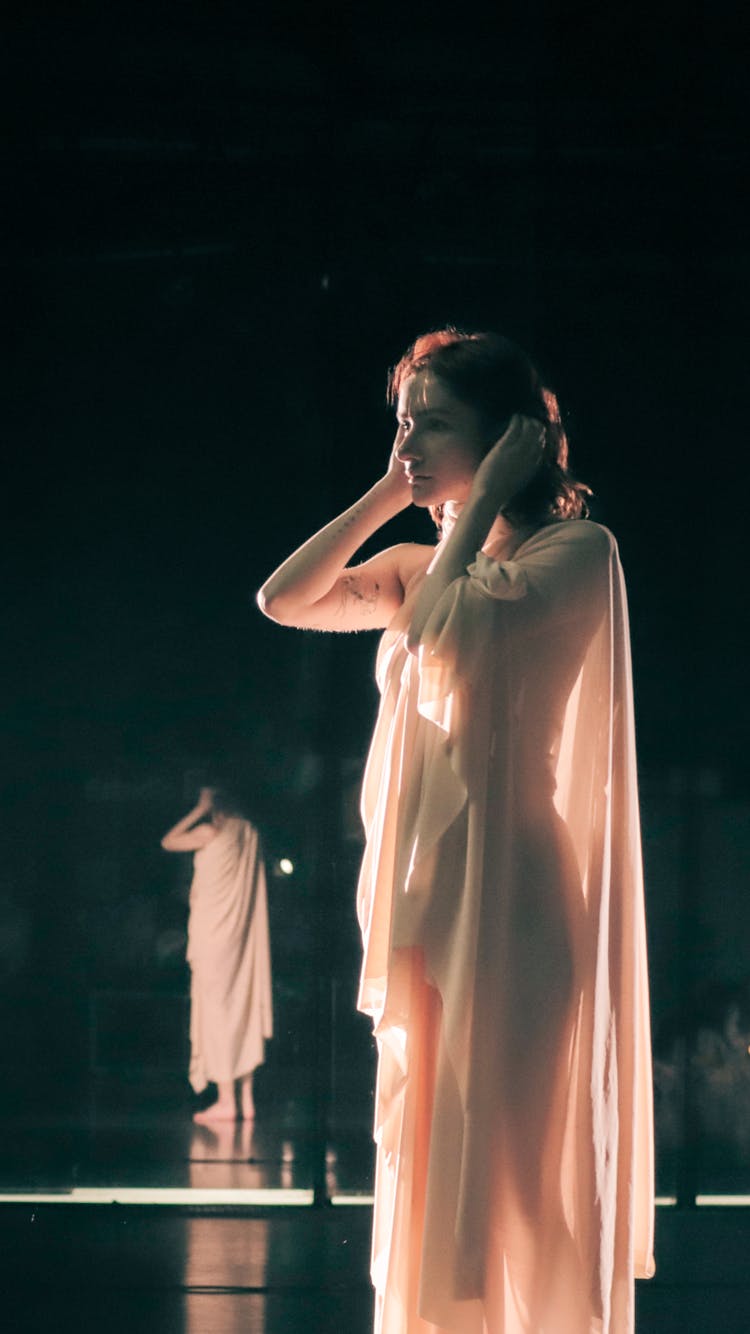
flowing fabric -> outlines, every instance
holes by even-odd
[[[194,873],[191,887],[187,955],[191,968],[191,1054],[189,1080],[197,1094],[210,1082],[226,1082],[248,1074],[264,1061],[264,1041],[272,1036],[271,970],[265,869],[257,830],[245,819],[227,818],[212,841],[194,854]]]
[[[373,1018],[379,1053],[375,1132],[377,1154],[372,1264],[378,1334],[626,1334],[634,1329],[634,1277],[653,1273],[653,1140],[648,987],[627,607],[616,543],[606,528],[584,520],[552,523],[531,534],[508,533],[486,548],[441,597],[426,625],[417,656],[407,653],[404,640],[423,575],[409,584],[403,605],[382,638],[377,666],[381,705],[365,774],[362,808],[367,840],[357,898],[364,950],[359,1006]]]

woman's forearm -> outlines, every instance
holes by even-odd
[[[365,541],[410,503],[410,497],[401,480],[389,473],[381,479],[353,505],[310,538],[284,561],[262,586],[257,599],[261,610],[272,619],[283,620],[316,603],[329,592],[353,555]]]
[[[459,514],[448,538],[440,552],[433,568],[426,577],[417,600],[407,639],[407,647],[414,653],[433,609],[450,583],[464,574],[468,565],[482,546],[498,514],[533,477],[542,460],[545,435],[543,425],[537,420],[514,415],[507,430],[482,460],[475,474],[469,498]]]
[[[189,830],[203,817],[208,813],[210,807],[201,801],[185,816],[174,825],[162,838],[161,845],[165,850],[170,850],[170,845],[173,839],[178,838]]]
[[[482,545],[497,516],[500,507],[496,495],[483,486],[474,486],[468,500],[459,513],[455,523],[431,570],[426,576],[417,599],[407,639],[407,646],[411,652],[415,651],[429,616],[445,590],[455,579],[465,574],[466,568]]]

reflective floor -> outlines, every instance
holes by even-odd
[[[126,1334],[369,1334],[373,1305],[368,1276],[370,1209],[365,1207],[289,1208],[227,1213],[154,1207],[0,1204],[0,1277],[2,1329],[9,1334],[56,1334],[68,1331]],[[747,1334],[750,1299],[747,1258],[750,1241],[750,1210],[696,1210],[693,1214],[660,1210],[657,1229],[658,1276],[637,1286],[637,1334],[705,1334],[714,1328],[724,1334]]]
[[[323,1150],[315,1136],[315,1108],[305,1099],[259,1104],[256,1122],[193,1124],[189,1097],[182,1085],[129,1087],[101,1082],[81,1106],[45,1110],[39,1103],[6,1110],[0,1119],[0,1325],[5,1334],[104,1330],[109,1334],[242,1334],[332,1330],[363,1334],[372,1326],[372,1297],[368,1274],[373,1154],[369,1104],[343,1103],[330,1118]],[[313,1188],[322,1171],[327,1196],[347,1203],[313,1208]],[[126,1203],[84,1203],[98,1197]],[[242,1204],[254,1191],[255,1208]],[[141,1205],[128,1204],[137,1191]]]
[[[46,1205],[33,1212],[19,1205],[0,1207],[1,1258],[7,1334],[39,1334],[43,1331],[71,1330],[137,1334],[275,1334],[310,1331],[364,1334],[372,1324],[372,1299],[367,1274],[369,1209],[277,1210],[270,1216],[227,1217],[207,1215],[192,1218],[177,1210]]]
[[[329,1196],[369,1194],[372,1188],[373,1156],[370,1101],[344,1102],[328,1118],[324,1145],[317,1134],[314,1108],[303,1099],[259,1104],[255,1122],[197,1124],[192,1121],[190,1100],[182,1086],[134,1091],[112,1084],[96,1090],[81,1106],[55,1111],[36,1104],[0,1114],[0,1197],[19,1194],[62,1194],[120,1187],[124,1199],[131,1191],[159,1191],[200,1192],[202,1201],[225,1203],[224,1192],[310,1192],[323,1174]]]
[[[271,1121],[195,1127],[187,1120],[144,1118],[139,1124],[61,1124],[57,1121],[12,1127],[0,1123],[0,1195],[18,1192],[62,1192],[89,1187],[119,1187],[212,1191],[305,1191],[313,1187],[315,1167],[315,1144],[310,1130],[303,1124]],[[358,1125],[340,1125],[333,1127],[326,1144],[326,1179],[330,1195],[369,1193],[372,1175],[372,1145],[368,1129]]]
[[[260,1106],[256,1124],[194,1126],[183,1090],[155,1100],[117,1094],[111,1089],[97,1090],[84,1107],[59,1112],[6,1108],[0,1122],[0,1324],[4,1334],[226,1334],[369,1334],[373,1305],[368,1273],[373,1158],[367,1105],[340,1104],[330,1119],[322,1167],[328,1195],[343,1204],[312,1204],[317,1164],[313,1110],[302,1100]],[[638,1286],[638,1334],[702,1334],[717,1328],[724,1334],[745,1334],[750,1325],[750,1208],[659,1209],[657,1219],[657,1278]],[[238,1203],[245,1191],[269,1191],[263,1202],[246,1207]],[[80,1203],[86,1193],[97,1189],[120,1203]],[[307,1204],[283,1205],[279,1192],[302,1192]],[[163,1191],[195,1191],[170,1207]],[[139,1189],[151,1203],[127,1203],[126,1191]],[[206,1192],[221,1203],[205,1204]]]

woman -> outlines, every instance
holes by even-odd
[[[269,937],[265,872],[257,830],[216,789],[202,788],[196,806],[165,835],[160,844],[167,852],[194,852],[194,874],[190,892],[187,957],[191,968],[190,1081],[195,1092],[200,1094],[210,1081],[218,1085],[218,1100],[193,1117],[198,1123],[254,1118],[253,1078],[255,1069],[263,1062],[265,1040],[273,1035]]]
[[[358,1005],[373,1017],[379,1052],[375,1135],[377,1147],[372,1273],[376,1294],[376,1331],[391,1334],[625,1334],[633,1329],[634,1277],[652,1273],[652,1124],[645,940],[626,602],[616,545],[609,531],[585,519],[585,491],[567,470],[567,445],[555,404],[525,354],[500,336],[445,330],[418,338],[391,375],[399,425],[387,472],[362,498],[286,560],[258,595],[262,610],[282,624],[331,630],[384,629],[376,668],[382,699],[364,779],[363,810],[367,839],[357,898],[365,952]],[[361,543],[409,503],[430,509],[441,530],[437,549],[405,543],[355,566],[347,564]]]

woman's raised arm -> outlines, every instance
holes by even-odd
[[[211,788],[203,788],[200,793],[198,802],[195,807],[166,833],[161,840],[161,845],[164,850],[174,852],[183,852],[196,851],[204,847],[216,836],[217,830],[212,824],[198,824],[198,822],[211,811],[213,795]]]
[[[404,568],[411,574],[413,548],[407,544],[390,548],[356,567],[347,568],[347,563],[363,543],[388,521],[410,504],[411,495],[402,465],[392,456],[388,472],[353,505],[314,535],[284,561],[263,585],[257,596],[260,609],[274,621],[294,627],[341,631],[385,627],[402,601]]]
[[[545,436],[543,425],[539,421],[516,414],[507,430],[482,460],[475,474],[471,492],[420,591],[412,618],[407,639],[409,652],[416,653],[425,626],[435,606],[450,583],[466,573],[466,568],[484,542],[499,512],[532,478],[542,460]]]

